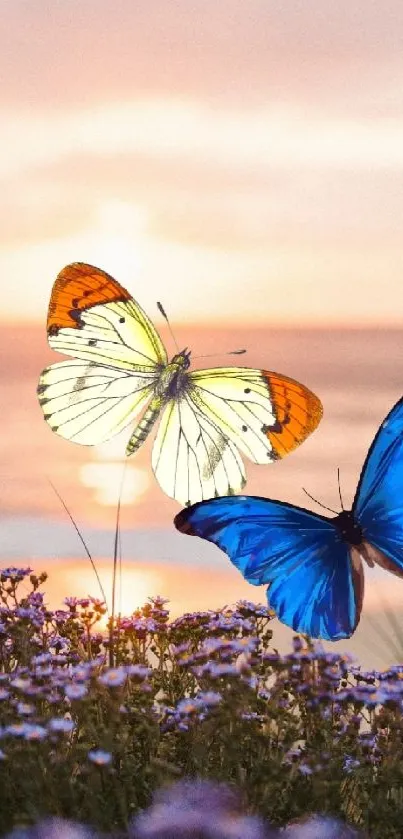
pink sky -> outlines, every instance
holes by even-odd
[[[53,280],[63,265],[74,260],[90,261],[111,272],[153,315],[156,299],[163,299],[173,321],[289,323],[401,323],[403,187],[403,8],[399,0],[378,4],[355,0],[334,4],[317,0],[311,2],[179,0],[140,4],[127,0],[54,3],[49,0],[15,1],[4,10],[0,72],[2,80],[1,128],[0,285],[3,319],[43,321]]]
[[[400,0],[371,3],[366,0],[247,0],[156,0],[148,4],[124,0],[70,0],[66,2],[14,0],[6,5],[0,21],[1,134],[0,273],[3,431],[0,438],[3,533],[2,565],[24,556],[72,561],[56,579],[54,592],[77,576],[77,586],[88,585],[63,525],[65,516],[46,479],[51,477],[81,525],[94,536],[112,531],[116,499],[105,498],[105,487],[117,488],[116,468],[121,469],[123,442],[100,451],[72,445],[52,434],[44,422],[34,394],[38,375],[47,362],[61,360],[46,345],[45,322],[50,292],[57,273],[68,261],[89,261],[108,271],[127,287],[159,326],[155,301],[163,300],[179,340],[200,354],[248,346],[245,364],[264,366],[301,379],[323,399],[326,413],[319,429],[291,458],[272,468],[248,467],[247,491],[311,506],[301,490],[304,485],[325,503],[337,504],[336,466],[342,467],[345,496],[350,502],[365,453],[382,418],[401,394],[401,337],[389,325],[401,327],[403,260],[403,7]],[[148,443],[130,464],[124,529],[150,528],[149,554],[140,539],[128,543],[127,559],[151,563],[172,560],[172,571],[162,574],[170,593],[176,591],[176,561],[190,551],[173,531],[172,518],[179,508],[153,484]],[[217,592],[247,590],[227,563],[217,581]],[[386,330],[368,333],[325,333],[321,327],[369,324]],[[319,329],[308,340],[300,327],[313,325]],[[264,599],[264,591],[248,588],[251,599]],[[190,604],[193,580],[191,571],[185,579]],[[276,333],[272,325],[291,326],[290,332]],[[108,556],[108,549],[96,542],[98,556]],[[208,593],[208,570],[199,588]],[[385,588],[397,591],[395,580]]]

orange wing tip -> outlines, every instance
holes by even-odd
[[[61,328],[74,328],[79,329],[81,326],[80,313],[98,304],[113,302],[124,302],[131,299],[131,295],[115,280],[108,274],[100,269],[88,264],[76,262],[68,265],[58,274],[53,287],[48,311],[47,326],[48,336],[56,335]]]
[[[267,384],[276,418],[275,424],[266,428],[266,435],[271,443],[274,459],[281,458],[295,449],[316,429],[323,415],[322,403],[316,395],[307,388],[294,380],[265,371],[261,372]]]

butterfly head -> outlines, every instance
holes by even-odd
[[[175,365],[179,368],[186,370],[190,367],[190,361],[191,351],[186,348],[184,350],[174,355],[171,361],[171,365]]]
[[[333,519],[333,523],[340,533],[342,539],[350,545],[355,546],[359,546],[363,540],[363,532],[361,527],[355,519],[352,511],[344,510]]]

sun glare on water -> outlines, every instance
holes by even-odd
[[[127,466],[125,472],[122,485],[123,467],[121,463],[86,463],[80,469],[80,480],[84,486],[91,488],[95,491],[95,501],[105,506],[116,506],[119,499],[122,505],[127,505],[133,503],[142,496],[149,486],[149,481],[145,471],[132,466]]]
[[[122,581],[118,572],[116,584],[116,592],[115,609],[116,613],[126,617],[131,615],[135,609],[144,605],[150,597],[157,595],[162,590],[162,584],[159,574],[155,571],[132,568],[126,563],[122,569]],[[85,597],[89,594],[97,597],[101,597],[94,574],[91,569],[85,570],[80,568],[79,581],[77,578],[65,581],[70,587],[65,589],[80,597]],[[112,589],[112,560],[109,560],[107,568],[104,561],[96,563],[105,593],[109,611],[111,611]],[[101,630],[107,625],[108,615],[106,614],[99,624]]]
[[[91,449],[91,455],[93,460],[82,465],[79,471],[79,478],[81,483],[94,491],[93,500],[104,506],[117,506],[119,499],[122,505],[135,504],[149,488],[150,480],[147,471],[135,466],[125,458],[125,450],[129,434],[126,429],[118,435],[105,443],[96,446]]]

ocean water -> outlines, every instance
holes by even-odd
[[[195,358],[195,367],[237,364],[261,367],[294,377],[309,386],[322,400],[325,415],[318,429],[294,454],[275,464],[262,467],[247,463],[247,492],[279,499],[320,510],[304,493],[303,487],[323,504],[340,510],[336,468],[340,469],[343,505],[350,507],[366,452],[381,421],[403,393],[403,330],[367,329],[291,329],[240,327],[181,326],[174,329],[180,346],[191,346],[194,356],[215,353],[215,358]],[[0,438],[0,565],[36,562],[51,568],[53,599],[81,591],[80,584],[91,585],[82,548],[48,480],[55,484],[107,572],[111,554],[124,447],[128,435],[96,449],[74,445],[55,436],[43,420],[35,393],[38,376],[44,365],[62,359],[48,349],[44,330],[38,327],[3,325],[0,335],[2,428]],[[152,476],[150,461],[152,444],[149,440],[130,462],[129,487],[122,508],[124,567],[154,574],[162,594],[167,588],[177,611],[207,607],[216,574],[216,593],[248,597],[264,601],[264,589],[248,586],[219,550],[176,533],[171,523],[179,505],[164,496]],[[383,572],[370,570],[366,575],[366,596],[359,644],[385,660],[397,658],[391,639],[396,636],[403,599],[403,582]],[[246,356],[225,358],[223,351],[247,347]],[[378,637],[373,623],[382,616],[385,638]],[[383,617],[385,610],[398,616],[395,630]],[[65,584],[75,587],[76,591],[63,591]],[[168,347],[172,343],[161,327]],[[205,587],[200,578],[207,573]],[[68,565],[70,577],[63,576]],[[191,569],[184,577],[183,568]]]

